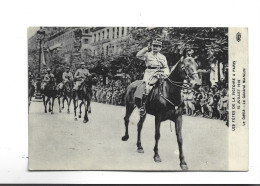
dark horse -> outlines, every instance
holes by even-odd
[[[84,103],[85,111],[84,118],[83,122],[86,123],[89,121],[88,117],[88,113],[91,113],[90,102],[91,102],[92,94],[92,82],[90,77],[87,77],[81,85],[80,85],[78,90],[76,91],[73,90],[73,94],[74,112],[74,119],[77,120],[77,114],[78,100],[81,100],[81,102],[79,106],[80,107],[80,111],[79,118],[81,118],[81,107]],[[76,83],[78,83],[77,81]]]
[[[179,150],[180,167],[184,170],[188,170],[188,167],[185,161],[182,146],[182,135],[181,131],[182,127],[182,114],[183,104],[181,98],[181,89],[185,87],[183,81],[187,76],[190,81],[191,87],[196,87],[200,84],[200,80],[197,73],[198,66],[195,61],[190,59],[184,60],[180,59],[177,63],[172,69],[170,74],[167,78],[158,80],[154,87],[149,94],[145,105],[147,113],[155,116],[155,135],[154,158],[154,162],[161,162],[161,160],[158,151],[158,144],[160,137],[160,128],[161,122],[169,119],[175,123],[175,128]],[[123,142],[124,141],[128,140],[129,136],[128,131],[129,119],[136,105],[135,101],[134,94],[137,88],[137,86],[144,82],[139,80],[132,83],[128,86],[126,93],[126,114],[124,118],[125,122],[125,134],[122,138]],[[137,149],[139,153],[144,153],[143,148],[141,144],[141,132],[144,121],[146,117],[146,114],[142,116],[140,114],[140,119],[138,123]]]
[[[67,82],[64,83],[64,84],[62,89],[60,83],[57,87],[57,94],[59,106],[59,112],[64,109],[64,102],[66,99],[68,107],[67,110],[68,115],[70,112],[70,106],[73,95],[72,90],[72,83],[67,81]],[[62,109],[60,106],[60,98],[63,97],[62,100]]]
[[[55,78],[51,78],[51,81],[49,83],[43,82],[41,84],[41,91],[43,95],[42,96],[45,110],[44,111],[46,114],[47,112],[47,105],[49,101],[49,112],[51,112],[51,114],[54,114],[53,110],[54,102],[55,99],[57,94],[57,90],[55,84]],[[47,101],[46,99],[47,96]]]

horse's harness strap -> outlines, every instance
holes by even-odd
[[[167,77],[166,79],[173,85],[181,88],[188,89],[193,89],[191,88],[186,86],[180,85],[178,85],[178,83],[182,83],[183,84],[182,82],[175,82],[171,80]]]
[[[158,88],[159,96],[161,97],[169,103],[176,109],[174,110],[177,110],[181,104],[177,106],[171,101],[163,95],[161,91],[162,83],[160,80],[160,86]]]

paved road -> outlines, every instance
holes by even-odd
[[[160,170],[169,171],[180,170],[178,154],[178,147],[174,127],[174,123],[171,123],[173,131],[171,132],[170,121],[163,122],[161,126],[161,138],[159,144],[159,152],[162,162],[156,164],[153,159],[154,135],[154,117],[149,115],[147,116],[142,133],[142,145],[144,149],[144,154],[137,153],[136,141],[137,133],[138,112],[136,109],[130,119],[129,131],[130,137],[127,142],[120,141],[124,131],[124,124],[123,120],[125,107],[109,105],[98,103],[92,103],[92,112],[89,116],[90,121],[86,124],[82,122],[82,119],[74,122],[73,112],[66,114],[66,108],[59,114],[57,103],[55,101],[54,114],[44,113],[43,102],[31,102],[29,118],[29,167],[33,170],[69,170],[73,169],[82,170]],[[226,170],[228,166],[228,130],[223,121],[217,120],[213,120],[197,117],[183,116],[183,146],[185,158],[190,170]],[[71,104],[71,112],[73,107]]]

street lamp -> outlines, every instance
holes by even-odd
[[[36,38],[37,36],[37,40],[39,43],[39,58],[38,71],[38,75],[36,79],[37,81],[36,91],[35,98],[37,99],[41,99],[42,97],[40,92],[41,76],[41,59],[42,43],[45,37],[45,31],[43,30],[38,30],[37,33]]]

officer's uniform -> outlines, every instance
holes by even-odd
[[[92,75],[90,74],[88,69],[83,69],[81,68],[79,69],[75,72],[74,77],[78,83],[76,83],[73,89],[76,90],[78,90],[79,86],[83,83],[87,76],[88,76]]]
[[[150,90],[150,87],[149,82],[152,80],[153,76],[158,69],[161,69],[163,73],[163,74],[168,75],[170,73],[166,58],[165,56],[158,52],[155,56],[153,53],[154,52],[148,52],[148,47],[145,47],[137,53],[136,57],[140,59],[145,61],[147,69],[145,71],[143,79],[145,81],[146,85],[146,94],[148,94]]]

